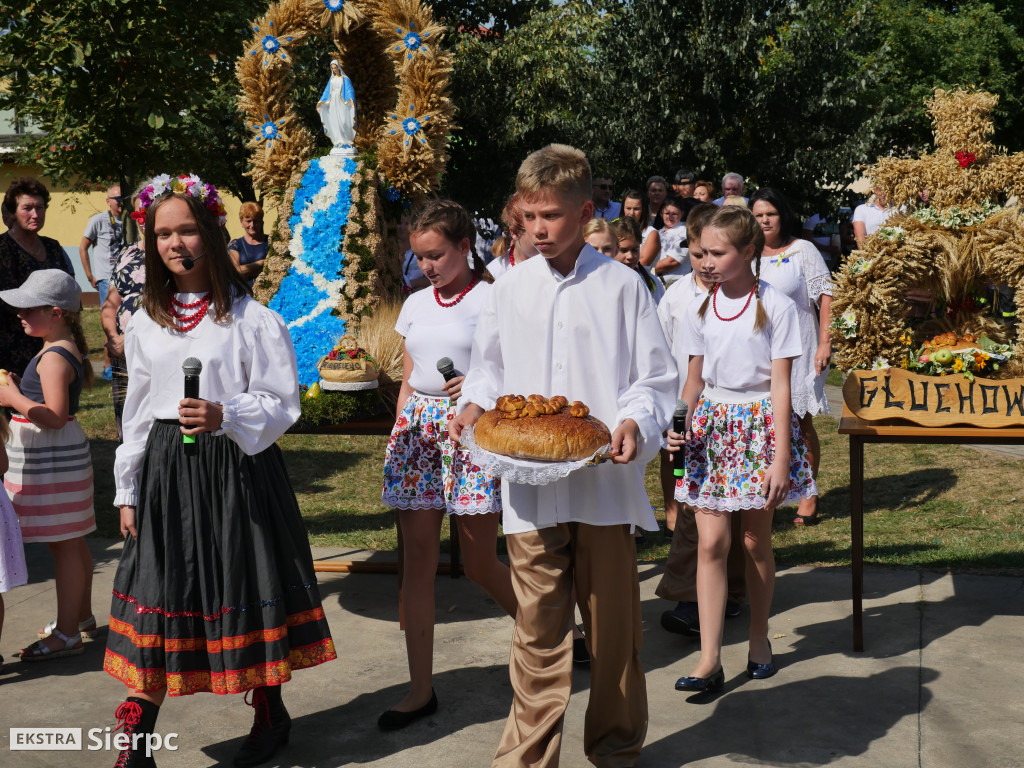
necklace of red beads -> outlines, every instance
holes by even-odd
[[[446,302],[441,299],[437,287],[433,289],[435,299],[438,305],[445,308],[453,307],[459,303],[475,285],[477,281],[477,277],[474,275],[470,282],[457,297],[450,302]]]
[[[194,302],[186,303],[180,301],[172,294],[170,311],[178,326],[178,330],[183,333],[190,331],[199,324],[207,312],[211,295],[207,293]],[[190,315],[186,310],[195,310]]]
[[[742,316],[748,307],[755,293],[757,285],[755,282],[741,310],[735,315],[731,317],[724,317],[717,311],[717,296],[721,283],[716,285],[712,294],[712,305],[715,316],[720,320],[726,322],[735,320]]]

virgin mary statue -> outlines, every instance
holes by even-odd
[[[332,60],[330,65],[331,69],[331,76],[320,98],[317,107],[326,134],[335,147],[330,154],[336,155],[355,156],[354,141],[355,137],[356,113],[354,89],[350,80],[344,73],[338,60]]]

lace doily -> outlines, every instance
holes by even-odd
[[[546,485],[556,481],[585,466],[599,454],[607,452],[609,445],[603,446],[585,459],[576,461],[552,462],[523,459],[496,454],[485,450],[476,444],[473,426],[463,428],[460,439],[460,444],[467,449],[473,463],[485,471],[503,478],[513,483],[532,485]]]

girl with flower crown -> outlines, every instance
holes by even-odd
[[[162,183],[158,180],[139,195],[146,214],[145,238],[146,274],[141,308],[127,324],[124,346],[130,385],[124,408],[124,439],[115,459],[116,497],[125,544],[114,582],[109,636],[104,668],[135,691],[116,712],[132,744],[119,755],[117,767],[155,765],[145,746],[165,697],[208,691],[221,694],[252,692],[256,719],[233,764],[252,767],[269,759],[289,738],[290,718],[282,702],[280,686],[296,671],[336,658],[317,588],[307,536],[276,440],[300,415],[295,353],[282,317],[254,301],[232,262],[219,229],[224,210],[214,188],[191,176]],[[183,398],[183,363],[190,357],[202,363],[198,398]]]

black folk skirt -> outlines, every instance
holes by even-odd
[[[197,456],[185,456],[178,422],[158,421],[150,433],[141,472],[136,517],[137,539],[128,535],[115,578],[104,670],[138,692],[155,691],[165,687],[172,697],[206,691],[226,695],[289,681],[293,670],[312,667],[337,658],[317,587],[307,535],[279,448],[275,445],[255,456],[245,455],[231,438],[203,433],[197,436]]]

